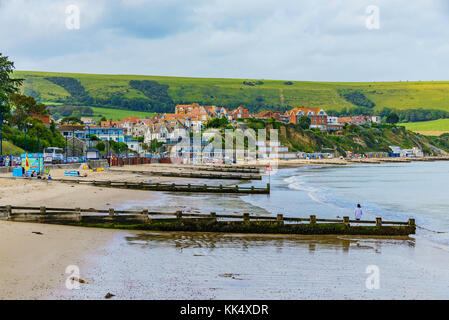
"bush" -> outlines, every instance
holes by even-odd
[[[370,108],[371,109],[375,107],[375,103],[370,100],[361,92],[357,90],[350,90],[344,89],[338,91],[339,95],[349,102],[357,106],[362,107]]]

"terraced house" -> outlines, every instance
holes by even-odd
[[[184,116],[188,117],[192,121],[199,121],[203,122],[209,120],[213,118],[217,118],[225,117],[230,121],[234,121],[238,119],[250,118],[251,116],[247,109],[243,108],[241,106],[233,110],[224,107],[210,106],[201,106],[198,104],[192,104],[188,105],[177,105],[175,110],[175,114]]]
[[[327,130],[327,114],[324,109],[320,108],[306,107],[296,107],[291,110],[286,112],[286,116],[288,117],[288,122],[290,123],[299,124],[299,119],[303,116],[308,116],[311,120],[311,128],[318,128],[322,130]]]

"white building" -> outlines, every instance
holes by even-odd
[[[381,117],[379,116],[372,116],[371,118],[371,122],[373,123],[380,124],[381,122]]]
[[[416,147],[414,147],[411,149],[403,149],[398,146],[389,146],[389,147],[392,151],[395,154],[399,154],[401,158],[402,157],[423,157],[424,155],[422,150]]]
[[[339,118],[336,116],[329,116],[328,114],[327,119],[327,124],[330,125],[338,125],[339,123]]]
[[[279,159],[292,159],[297,158],[297,152],[290,152],[288,147],[281,144],[280,141],[264,141],[258,140],[256,143],[258,150],[258,157],[262,159],[269,158],[274,156]]]

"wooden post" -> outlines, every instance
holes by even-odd
[[[382,227],[382,218],[381,217],[377,217],[376,220],[376,227]]]
[[[177,211],[176,213],[177,219],[182,219],[182,211]]]
[[[211,215],[210,213],[212,220],[213,218],[215,222],[216,220],[216,213],[215,212],[211,212]]]
[[[115,209],[111,208],[109,210],[109,216],[112,217],[114,216],[114,210]]]
[[[9,220],[11,218],[12,212],[12,207],[11,205],[7,205],[6,208],[6,218]]]
[[[149,221],[149,217],[148,213],[149,215],[148,209],[144,209],[143,211],[142,209],[142,214],[141,219],[143,223],[148,223]]]
[[[310,224],[312,225],[316,224],[316,216],[315,215],[311,215],[310,218]]]
[[[243,215],[243,219],[245,222],[249,222],[250,221],[250,217],[249,213],[244,213]]]
[[[79,223],[80,222],[82,221],[81,214],[81,210],[80,208],[76,208],[75,210],[76,214],[76,219]]]
[[[343,217],[343,221],[345,225],[350,226],[350,218],[348,217]]]
[[[46,213],[46,207],[45,206],[41,206],[40,209],[40,215],[45,215]]]
[[[408,221],[409,228],[410,227],[416,228],[414,227],[416,227],[415,220],[414,218],[410,218]]]
[[[278,214],[277,217],[277,222],[281,224],[284,224],[284,219],[283,214]]]

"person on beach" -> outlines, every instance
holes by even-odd
[[[358,221],[360,221],[362,217],[363,213],[362,208],[361,210],[361,205],[359,204],[357,204],[357,207],[354,212],[355,216],[355,219]]]

